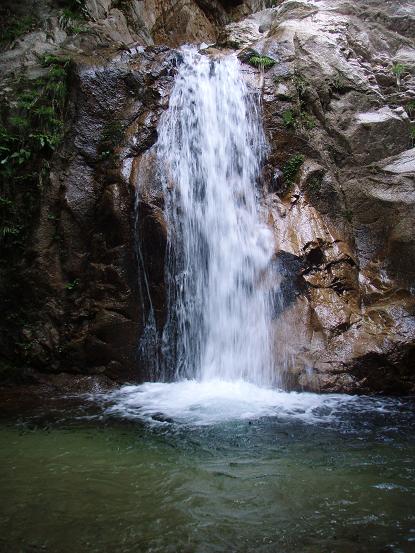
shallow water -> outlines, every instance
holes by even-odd
[[[300,552],[304,553],[405,552],[415,551],[414,416],[413,400],[354,398],[343,396],[314,396],[310,394],[278,394],[240,385],[239,393],[228,387],[228,395],[218,386],[200,388],[190,381],[181,387],[153,385],[151,393],[133,387],[59,409],[37,408],[18,418],[3,417],[0,428],[0,550],[10,553],[23,551],[76,552]],[[247,414],[243,393],[256,393],[257,404],[269,397],[263,412]],[[182,415],[176,420],[172,407],[178,400]],[[227,415],[208,421],[227,404]],[[149,403],[164,396],[156,411]],[[221,391],[214,400],[214,388]]]

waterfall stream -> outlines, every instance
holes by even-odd
[[[269,293],[266,287],[266,274],[274,249],[272,234],[260,219],[256,186],[266,146],[256,96],[248,93],[237,57],[233,55],[214,60],[187,47],[176,80],[169,106],[160,123],[157,147],[157,164],[165,195],[168,238],[166,269],[168,316],[163,335],[163,362],[175,371],[175,379],[192,378],[207,380],[214,378],[233,380],[241,378],[262,385],[274,384],[276,380],[270,343],[270,320]]]
[[[139,344],[140,359],[149,370],[152,382],[137,386],[126,386],[116,398],[121,409],[145,417],[158,413],[173,414],[175,421],[187,412],[192,421],[204,424],[221,420],[259,416],[270,413],[284,405],[290,410],[296,399],[281,391],[284,361],[276,346],[273,316],[278,298],[278,277],[273,260],[275,248],[274,237],[261,211],[261,188],[259,184],[262,163],[267,152],[267,144],[262,126],[258,91],[249,89],[235,54],[213,58],[190,47],[184,47],[168,106],[159,123],[157,144],[142,157],[138,176],[137,205],[141,194],[147,194],[146,184],[162,193],[167,236],[165,260],[166,316],[162,332],[157,326],[148,279],[143,286],[149,299],[148,320]],[[144,258],[139,252],[140,268],[145,269]]]

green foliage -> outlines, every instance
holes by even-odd
[[[320,192],[322,184],[323,179],[321,175],[317,175],[317,176],[312,177],[309,182],[307,188],[310,193],[317,194]]]
[[[76,288],[77,288],[80,282],[80,279],[77,278],[72,281],[67,283],[66,283],[65,287],[68,291],[72,291]]]
[[[0,234],[4,237],[8,235],[16,235],[20,233],[21,227],[15,227],[1,226],[0,229]]]
[[[406,110],[411,117],[415,112],[415,100],[411,100],[405,105]]]
[[[396,77],[396,82],[398,87],[400,87],[402,74],[403,75],[406,71],[406,67],[404,64],[398,63],[394,63],[392,67],[392,72]]]
[[[305,77],[298,72],[295,72],[292,78],[292,81],[297,91],[298,97],[299,95],[300,100],[304,98],[305,93],[309,86],[309,84]]]
[[[339,73],[333,77],[329,82],[329,88],[333,91],[340,92],[346,88],[347,86],[347,82],[343,76],[343,75]]]
[[[296,71],[292,78],[292,82],[294,85],[297,92],[297,98],[295,101],[295,106],[294,110],[289,110],[283,114],[283,119],[285,126],[303,130],[311,130],[316,127],[316,119],[310,114],[307,111],[306,93],[310,85],[304,76],[297,71]]]
[[[0,207],[5,206],[11,206],[13,203],[13,201],[7,198],[0,196]]]
[[[297,175],[300,168],[304,161],[304,156],[301,154],[296,154],[291,156],[282,168],[283,176],[284,181],[289,184],[293,183]]]
[[[80,0],[66,0],[65,4],[59,14],[58,21],[60,28],[69,34],[78,34],[86,31],[85,20],[88,16],[84,1]]]
[[[282,113],[283,124],[288,128],[304,130],[313,130],[316,126],[316,120],[313,116],[306,112],[302,110],[299,114],[294,110],[290,109],[286,110]]]
[[[14,91],[9,100],[5,97],[0,114],[0,163],[1,199],[0,203],[2,226],[0,232],[0,241],[15,250],[17,246],[23,246],[25,233],[30,226],[30,214],[37,210],[38,198],[38,191],[48,172],[48,161],[61,140],[63,133],[63,123],[66,94],[66,78],[69,59],[48,55],[42,57],[41,64],[49,70],[45,76],[32,81],[22,77],[10,85]]]
[[[410,135],[412,146],[413,148],[415,145],[415,126],[413,123],[410,128]]]
[[[8,10],[2,10],[0,14],[1,21],[0,28],[0,46],[6,46],[18,38],[35,29],[38,24],[36,18],[32,15],[19,16],[8,12]]]
[[[69,34],[78,34],[87,30],[87,28],[79,14],[73,12],[70,10],[66,9],[61,12],[58,21],[60,28],[65,31]]]
[[[121,122],[117,121],[112,121],[105,125],[102,131],[101,140],[99,148],[99,159],[104,160],[111,158],[114,154],[114,150],[120,143],[123,137],[123,126]]]
[[[71,59],[67,56],[58,56],[54,54],[44,54],[38,58],[43,67],[50,67],[54,68],[60,66],[65,67],[69,64],[70,60]]]
[[[304,111],[303,110],[300,114],[300,118],[301,126],[302,126],[307,129],[310,130],[314,129],[316,126],[316,121],[315,117]]]
[[[284,125],[288,128],[294,128],[296,124],[296,118],[292,110],[287,110],[282,113],[282,117]]]
[[[351,210],[346,208],[347,209],[344,209],[342,213],[345,219],[350,223],[352,222],[353,218],[353,214]]]
[[[275,65],[276,61],[273,59],[267,56],[263,56],[258,54],[253,54],[248,60],[248,64],[254,67],[264,70],[269,69]]]
[[[394,63],[392,67],[392,72],[396,77],[400,77],[406,71],[406,67],[404,64],[398,63]]]

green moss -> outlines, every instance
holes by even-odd
[[[283,178],[286,183],[289,184],[293,183],[297,175],[300,168],[304,161],[304,156],[301,154],[296,154],[291,156],[285,164],[282,169],[283,174]]]
[[[269,69],[275,65],[276,61],[273,59],[267,56],[263,56],[258,54],[254,54],[249,58],[247,63],[252,66],[264,70]]]

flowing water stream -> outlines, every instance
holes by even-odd
[[[272,312],[270,283],[272,279],[272,258],[275,247],[272,233],[261,218],[258,181],[262,162],[267,148],[261,122],[258,94],[248,90],[241,73],[241,66],[235,54],[214,59],[187,46],[182,51],[183,59],[179,68],[168,109],[161,119],[155,153],[157,168],[156,174],[164,192],[166,221],[168,231],[165,275],[167,291],[167,320],[160,340],[161,359],[155,379],[163,382],[129,389],[129,408],[135,396],[139,411],[144,400],[167,409],[166,398],[202,403],[202,409],[226,409],[229,402],[241,406],[261,396],[268,405],[270,392],[256,387],[279,387],[281,376],[270,333]],[[149,344],[147,331],[141,344],[141,350]],[[153,356],[154,347],[147,352]]]
[[[270,315],[268,292],[262,283],[274,249],[272,235],[259,218],[256,185],[265,148],[265,142],[256,101],[248,92],[240,73],[240,64],[235,56],[226,56],[216,62],[192,49],[186,49],[167,111],[161,122],[157,147],[158,162],[166,198],[166,213],[168,233],[167,267],[166,274],[168,290],[168,318],[163,335],[165,364],[175,368],[175,380],[184,378],[233,380],[242,378],[258,384],[270,385],[276,381],[269,339]]]
[[[246,89],[237,57],[229,56],[214,61],[192,49],[185,49],[168,109],[160,123],[156,153],[157,175],[165,193],[168,230],[166,277],[168,292],[168,317],[162,335],[155,335],[154,313],[150,310],[149,323],[139,348],[147,353],[156,381],[74,400],[59,398],[51,404],[50,399],[0,419],[0,551],[7,553],[33,552],[144,553],[409,553],[415,550],[414,406],[411,400],[286,392],[281,390],[284,344],[272,344],[270,286],[276,276],[269,272],[274,247],[272,236],[261,218],[257,181],[266,146],[260,122],[258,98]]]

